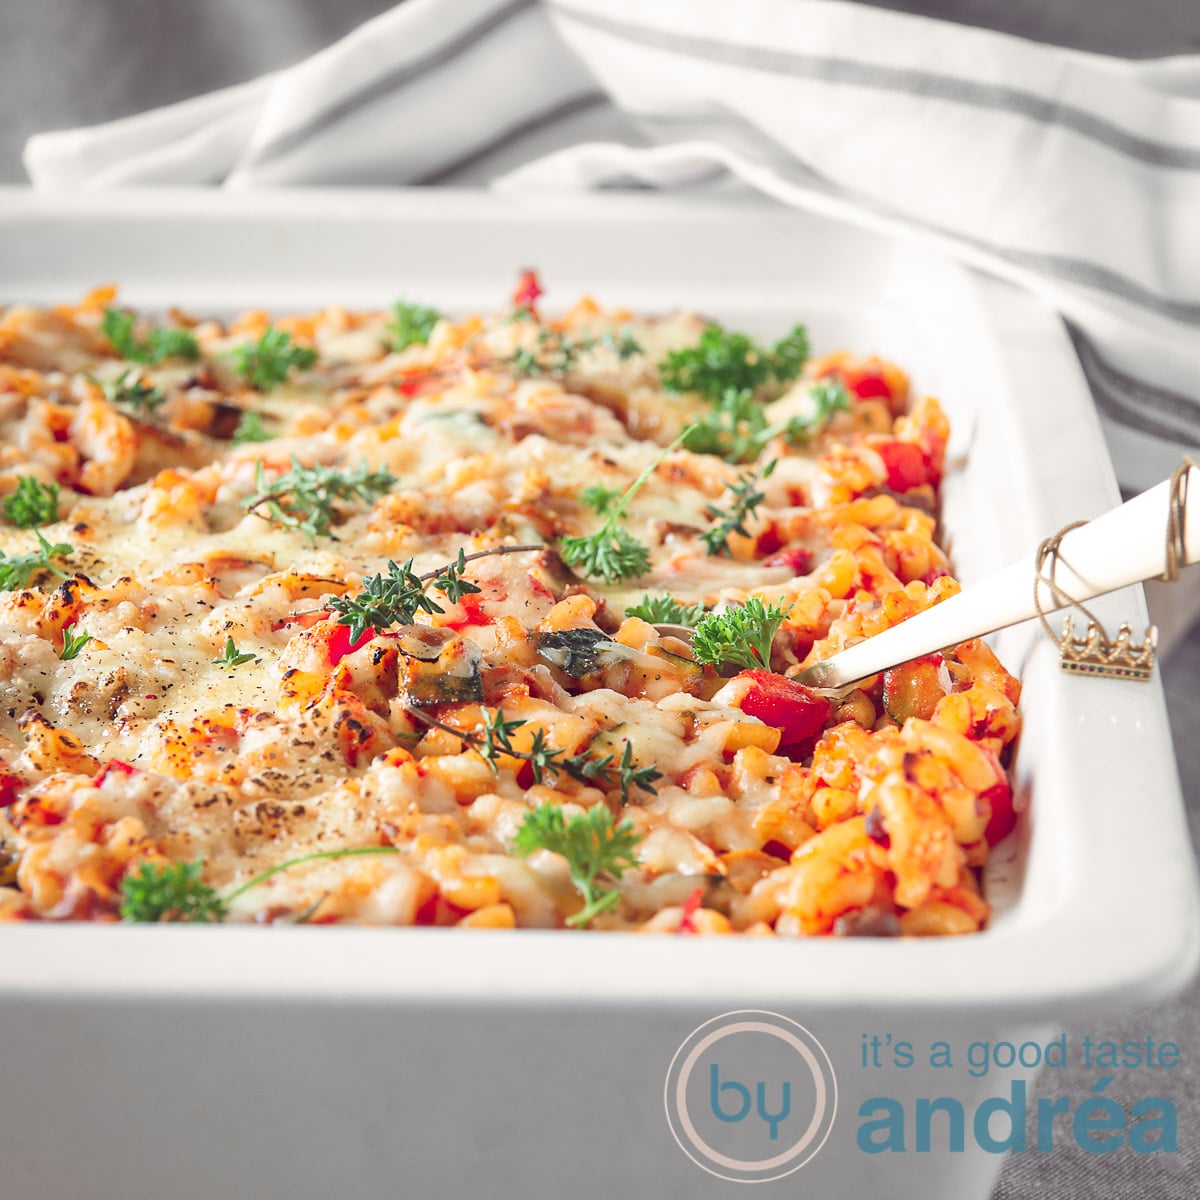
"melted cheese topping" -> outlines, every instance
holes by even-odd
[[[907,381],[893,365],[836,354],[810,363],[798,381],[761,396],[769,423],[812,419],[817,381],[842,378],[855,402],[802,445],[771,439],[756,466],[665,447],[710,406],[699,396],[664,392],[657,368],[669,351],[695,344],[706,323],[686,311],[651,320],[582,303],[553,323],[522,312],[439,322],[428,343],[392,352],[386,314],[332,310],[276,323],[317,358],[269,393],[255,392],[237,372],[237,352],[268,328],[266,315],[192,323],[201,358],[146,366],[122,362],[100,329],[109,291],[70,309],[9,309],[0,320],[0,497],[26,476],[59,487],[59,519],[36,531],[0,521],[0,564],[37,549],[39,535],[71,551],[0,597],[0,916],[116,920],[125,877],[142,866],[200,861],[205,882],[227,894],[292,858],[377,847],[389,853],[320,858],[284,869],[230,901],[230,920],[562,926],[584,903],[559,854],[515,854],[513,841],[531,807],[559,804],[569,817],[604,804],[637,835],[636,865],[601,881],[620,895],[592,927],[753,933],[966,932],[987,919],[975,874],[1008,804],[1001,754],[1016,735],[1016,683],[974,642],[941,663],[932,697],[912,678],[874,681],[838,704],[789,699],[824,715],[825,734],[798,738],[761,680],[695,663],[689,645],[625,613],[646,593],[718,609],[759,597],[789,609],[769,666],[786,675],[953,592],[931,515],[947,430],[935,401],[908,406]],[[415,618],[426,632],[374,626],[353,646],[329,601],[357,594],[392,562],[433,574],[463,551],[475,593]],[[290,527],[253,498],[298,465],[388,472],[394,481],[378,497],[334,501],[327,537]],[[581,496],[590,484],[621,492],[646,471],[621,524],[650,554],[641,578],[608,582],[572,574],[558,553],[566,538],[593,535],[603,522]],[[758,470],[762,501],[717,554],[703,541],[747,471]],[[537,733],[558,757],[600,764],[591,778],[523,763]],[[485,720],[515,720],[514,756],[481,756]],[[159,404],[140,410],[119,395],[132,378],[158,390]],[[232,434],[246,413],[258,414],[269,440],[239,443]],[[623,788],[613,766],[622,760],[657,776]],[[66,629],[92,638],[75,657],[62,658]],[[560,647],[608,635],[593,660]]]

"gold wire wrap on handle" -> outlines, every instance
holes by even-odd
[[[1200,466],[1191,456],[1185,454],[1183,463],[1174,471],[1170,479],[1166,544],[1165,570],[1160,578],[1165,582],[1176,582],[1179,577],[1179,570],[1186,560],[1185,527],[1187,503],[1191,468]]]
[[[1077,609],[1087,616],[1092,624],[1099,627],[1099,621],[1090,610],[1064,590],[1056,580],[1058,563],[1071,566],[1061,554],[1060,542],[1067,533],[1086,524],[1086,521],[1076,521],[1065,526],[1055,534],[1039,543],[1036,559],[1036,572],[1033,592],[1034,604],[1044,630],[1051,639],[1057,639],[1041,600],[1041,589],[1043,585],[1048,587],[1055,602],[1054,608],[1069,606]]]
[[[1105,677],[1146,681],[1152,677],[1157,641],[1157,628],[1151,624],[1143,644],[1133,643],[1130,625],[1122,624],[1115,638],[1111,638],[1095,614],[1063,588],[1056,579],[1058,564],[1071,566],[1061,553],[1061,542],[1065,535],[1087,522],[1073,522],[1043,541],[1038,548],[1033,592],[1035,608],[1042,626],[1050,638],[1059,641],[1061,669],[1068,671]],[[1200,466],[1191,456],[1185,455],[1184,460],[1170,477],[1164,572],[1159,578],[1166,582],[1176,582],[1186,559],[1186,522],[1191,468]],[[1068,607],[1081,613],[1087,620],[1085,637],[1075,636],[1073,613],[1066,617],[1060,638],[1055,634],[1042,601],[1042,587],[1048,588],[1056,608]]]

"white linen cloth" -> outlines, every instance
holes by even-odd
[[[921,241],[1028,288],[1064,314],[1091,384],[1123,485],[1134,491],[1158,482],[1178,463],[1181,446],[1200,446],[1200,55],[1138,63],[1046,46],[1006,35],[832,0],[408,0],[303,62],[251,82],[107,125],[36,135],[24,155],[34,185],[75,189],[161,183],[218,183],[231,188],[301,184],[488,183],[502,189],[568,190],[609,186],[699,187],[732,176],[783,201]]]

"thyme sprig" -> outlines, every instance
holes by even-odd
[[[463,578],[466,563],[489,556],[542,551],[545,547],[541,544],[503,545],[465,555],[461,547],[457,557],[452,563],[419,576],[414,570],[412,558],[402,565],[389,559],[386,571],[363,579],[360,590],[357,594],[331,597],[328,604],[330,610],[339,614],[337,623],[349,626],[352,642],[357,642],[369,627],[381,631],[395,625],[411,625],[418,613],[440,614],[445,611],[427,592],[429,585],[443,593],[452,602],[458,602],[463,595],[482,591],[479,587]]]
[[[302,531],[312,545],[319,536],[328,536],[338,503],[357,501],[369,503],[395,485],[396,477],[386,470],[371,471],[365,461],[356,469],[344,470],[318,464],[311,467],[302,466],[297,457],[291,456],[291,471],[278,476],[270,485],[266,479],[264,463],[260,459],[256,468],[256,492],[242,503],[247,511],[258,512],[274,523]]]
[[[141,372],[135,369],[130,369],[113,379],[101,382],[100,386],[106,399],[112,404],[139,418],[149,417],[166,402],[166,396],[162,390],[146,382]]]
[[[622,362],[642,352],[642,347],[626,326],[617,332],[607,331],[599,336],[585,335],[575,338],[561,330],[550,328],[539,328],[533,347],[520,347],[509,356],[507,362],[515,373],[527,376],[563,376],[575,370],[582,355],[601,347],[610,348]]]
[[[503,755],[529,763],[535,784],[542,784],[548,776],[565,775],[586,786],[597,786],[604,790],[617,790],[622,807],[627,805],[634,788],[656,795],[653,785],[664,774],[653,766],[639,767],[634,764],[632,746],[627,740],[619,761],[613,753],[602,756],[586,751],[572,756],[549,746],[541,729],[534,730],[529,750],[523,751],[513,746],[512,737],[529,723],[523,721],[506,719],[503,710],[498,708],[495,712],[485,711],[481,724],[474,730],[465,730],[440,721],[422,710],[406,709],[409,714],[423,723],[451,734],[477,750],[494,771],[498,770],[498,759]]]
[[[771,460],[759,471],[751,471],[740,474],[737,481],[728,488],[733,500],[726,509],[712,503],[706,506],[705,511],[716,523],[700,536],[710,556],[722,553],[731,554],[727,539],[732,534],[749,537],[745,522],[754,516],[765,495],[757,486],[772,474],[777,464],[777,460]]]

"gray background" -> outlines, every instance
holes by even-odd
[[[392,5],[392,0],[0,0],[0,182],[24,181],[19,152],[27,136],[36,130],[96,123],[245,80],[305,56]],[[1098,1038],[1175,1040],[1183,1049],[1185,1065],[1164,1080],[1143,1072],[1123,1073],[1108,1094],[1127,1104],[1156,1091],[1179,1105],[1180,1154],[1140,1158],[1128,1152],[1096,1157],[1065,1146],[1050,1156],[1027,1154],[1009,1160],[995,1200],[1058,1197],[1103,1200],[1143,1196],[1157,1200],[1195,1200],[1200,1191],[1200,989],[1194,986],[1180,1001],[1075,1031]],[[1200,52],[1200,0],[879,0],[879,6],[956,20],[1075,48],[1137,58]],[[1166,664],[1163,673],[1195,845],[1200,844],[1200,631],[1196,628]],[[1053,1095],[1082,1094],[1093,1084],[1092,1073],[1068,1070],[1055,1073]],[[1136,819],[1137,796],[1130,796],[1131,819]]]

